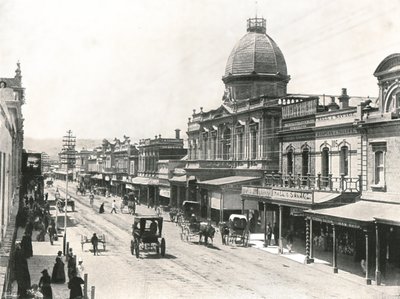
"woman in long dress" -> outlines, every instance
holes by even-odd
[[[51,280],[54,283],[65,283],[65,275],[64,264],[61,258],[61,256],[62,252],[60,251],[59,250],[58,255],[56,258],[56,262],[53,268]]]
[[[42,273],[42,277],[40,279],[39,284],[38,284],[41,290],[44,299],[51,299],[53,298],[52,293],[51,283],[51,279],[46,268],[41,272]]]

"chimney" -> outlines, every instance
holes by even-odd
[[[340,104],[340,109],[344,109],[349,107],[349,101],[350,97],[347,94],[347,90],[346,88],[342,88],[342,93],[340,97],[338,97]]]
[[[180,139],[180,129],[175,129],[175,137],[176,139]]]
[[[159,136],[159,139],[161,139],[161,134],[157,135]]]

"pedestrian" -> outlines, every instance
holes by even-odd
[[[267,244],[268,246],[271,245],[272,241],[272,229],[270,223],[268,223],[266,228],[267,240]]]
[[[27,296],[27,291],[31,286],[31,282],[29,270],[27,260],[21,248],[20,242],[16,243],[15,258],[14,263],[15,261],[15,273],[18,286],[18,292],[19,298],[26,298]]]
[[[287,241],[287,246],[286,246],[289,252],[290,253],[291,253],[293,244],[293,234],[292,230],[289,230],[286,237]]]
[[[84,276],[84,270],[83,261],[81,257],[78,259],[77,272],[77,276],[83,278]]]
[[[74,255],[73,256],[73,251],[71,247],[69,250],[67,265],[68,269],[68,277],[70,281],[72,277],[72,272],[75,271],[76,273],[76,259]]]
[[[55,229],[52,225],[51,223],[48,227],[48,232],[49,236],[50,244],[53,245],[54,236],[56,233]]]
[[[97,252],[97,255],[99,255],[98,252],[98,242],[99,240],[96,234],[97,233],[94,233],[91,239],[91,242],[93,246],[93,252],[95,256]]]
[[[116,213],[117,213],[116,208],[115,198],[112,203],[112,208],[111,213],[115,212]]]
[[[51,279],[46,268],[41,272],[42,274],[42,276],[39,281],[39,288],[40,288],[43,295],[43,299],[51,299],[53,298],[52,293],[51,283]]]
[[[21,248],[23,253],[25,257],[25,258],[29,258],[33,256],[32,241],[32,239],[30,235],[25,233],[23,237],[22,236],[21,244]]]
[[[89,197],[90,202],[90,206],[93,206],[94,196],[94,195],[91,191]]]
[[[65,273],[64,264],[62,260],[62,251],[58,251],[58,254],[56,258],[56,262],[54,265],[52,273],[52,282],[55,283],[65,283]]]
[[[100,205],[99,212],[101,214],[105,212],[104,207],[104,202]]]
[[[279,225],[278,227],[277,223],[274,223],[273,229],[274,241],[276,246],[279,246]]]
[[[75,269],[71,274],[72,274],[72,278],[70,280],[68,284],[68,288],[70,289],[70,299],[79,299],[83,297],[83,293],[82,290],[81,285],[84,284],[84,280],[81,278],[77,276],[77,273]]]

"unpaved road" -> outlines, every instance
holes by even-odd
[[[110,214],[111,206],[111,199],[97,198],[93,207],[90,207],[88,197],[72,194],[76,202],[76,213],[68,213],[74,225],[67,230],[68,234],[67,238],[77,255],[83,258],[86,272],[89,276],[89,286],[95,285],[96,299],[141,298],[382,298],[380,294],[373,289],[316,269],[312,265],[306,266],[276,255],[270,254],[255,248],[246,248],[221,245],[219,232],[216,235],[213,246],[207,247],[196,242],[183,242],[180,238],[180,229],[165,216],[163,231],[166,242],[166,255],[163,259],[154,253],[141,253],[139,260],[130,254],[130,230],[134,217],[126,213]],[[91,236],[93,232],[107,235],[107,251],[96,257],[89,250],[91,244],[86,244],[82,252],[80,246],[80,234]],[[137,208],[138,214],[148,214],[152,211],[142,205]],[[106,214],[97,214],[99,205],[105,201]],[[54,188],[49,191],[51,199]],[[118,207],[121,200],[117,199]],[[59,181],[58,186],[64,186]]]

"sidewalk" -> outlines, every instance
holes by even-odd
[[[337,275],[333,273],[333,269],[330,263],[326,261],[319,259],[314,258],[314,263],[309,264],[305,264],[306,255],[292,250],[291,254],[286,248],[283,248],[283,254],[279,254],[279,250],[278,246],[274,245],[272,246],[264,247],[264,234],[259,233],[257,234],[251,234],[250,236],[249,245],[260,250],[273,254],[279,255],[283,258],[286,258],[296,262],[304,264],[304,267],[311,267],[318,271],[328,273],[364,286],[366,285],[365,277],[360,276],[347,271],[345,271],[339,268]],[[400,286],[388,286],[382,285],[380,286],[376,285],[375,281],[372,281],[372,285],[367,287],[373,288],[377,291],[384,293],[391,298],[400,298]],[[353,273],[357,273],[356,268]]]

